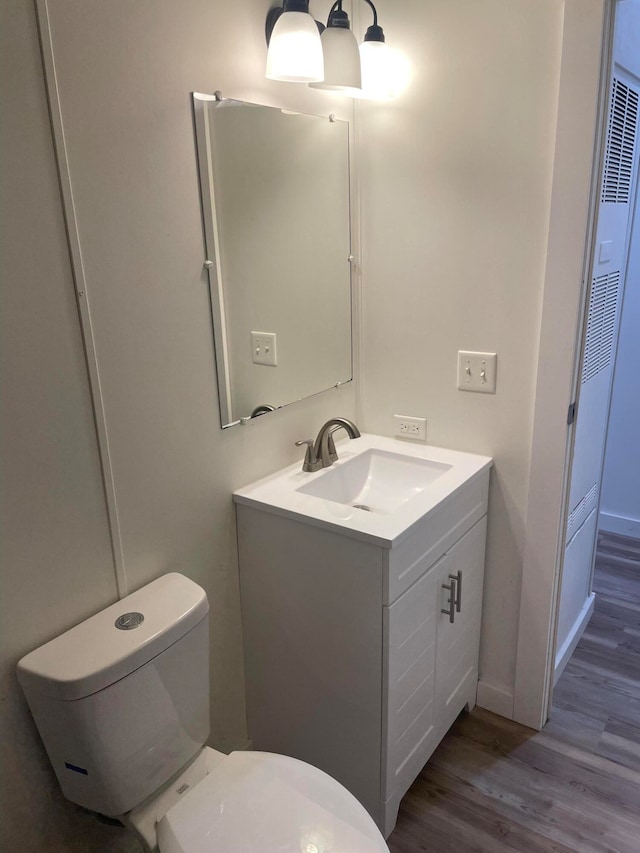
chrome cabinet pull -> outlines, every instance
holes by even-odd
[[[461,612],[462,591],[462,570],[459,570],[456,575],[449,575],[449,578],[456,584],[455,603],[456,611]]]
[[[456,588],[457,580],[456,576],[450,576],[451,584],[442,584],[442,588],[449,592],[448,603],[448,608],[441,609],[441,613],[449,615],[449,622],[454,624],[455,618],[456,596]]]

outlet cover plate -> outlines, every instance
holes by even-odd
[[[276,334],[274,333],[251,331],[252,362],[255,364],[270,366],[277,366]]]
[[[464,351],[459,351],[457,367],[457,386],[459,390],[494,394],[496,390],[497,360],[497,354],[480,352]]]
[[[394,417],[394,435],[401,438],[426,441],[426,418],[398,415],[397,413]]]

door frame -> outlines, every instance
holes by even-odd
[[[529,493],[526,519],[514,695],[513,719],[538,730],[548,719],[554,670],[556,630],[565,535],[574,431],[567,423],[568,408],[579,392],[579,368],[583,351],[587,301],[605,141],[616,0],[564,0],[561,65],[547,251],[531,447]]]

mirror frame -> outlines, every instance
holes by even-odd
[[[242,417],[234,420],[232,415],[231,384],[224,289],[221,266],[213,180],[207,152],[211,150],[210,139],[210,130],[206,113],[208,103],[226,101],[219,90],[212,95],[196,92],[191,93],[193,110],[203,229],[206,256],[203,265],[208,275],[211,313],[221,426],[223,430],[233,426],[250,423],[256,418]],[[350,346],[350,378],[281,404],[275,411],[316,395],[353,382],[355,366],[354,347],[355,313],[353,262],[353,249],[352,152],[351,123],[345,119],[340,119],[347,127],[348,202],[349,262]],[[274,109],[280,108],[267,104],[257,104],[253,102],[237,101],[243,103]],[[316,117],[333,121],[334,115]]]
[[[230,375],[226,334],[226,317],[222,284],[222,277],[219,260],[220,256],[215,218],[214,191],[211,172],[208,166],[206,153],[210,148],[209,130],[206,115],[207,102],[221,100],[219,93],[211,96],[193,91],[192,98],[196,139],[196,153],[198,164],[202,216],[206,257],[203,265],[208,274],[210,298],[213,327],[213,334],[221,424],[223,429],[237,424],[242,421],[232,421],[231,414]],[[220,329],[220,334],[216,334],[216,329]]]

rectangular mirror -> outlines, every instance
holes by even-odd
[[[235,425],[352,379],[349,159],[349,131],[347,122],[195,93],[193,99],[222,427]]]

